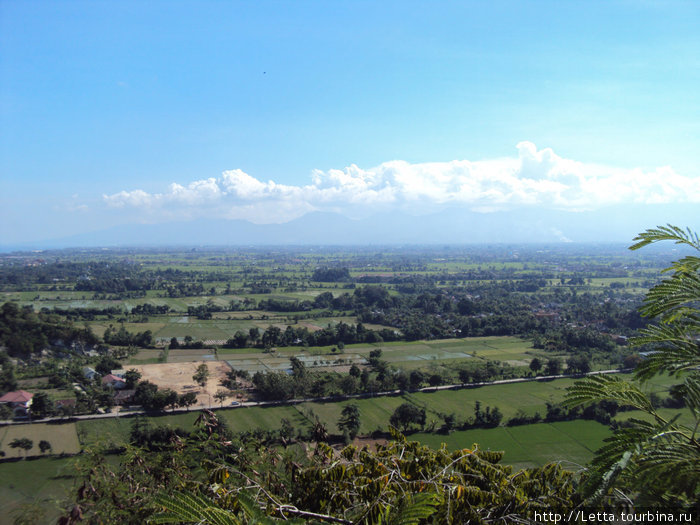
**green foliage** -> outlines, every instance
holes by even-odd
[[[214,506],[208,501],[201,497],[187,493],[178,493],[172,496],[161,493],[155,498],[155,503],[165,508],[165,511],[149,519],[148,522],[153,524],[176,523],[206,523],[214,525],[239,525],[243,522],[238,519],[232,514]]]
[[[592,503],[621,492],[641,505],[686,508],[696,504],[700,496],[700,446],[696,434],[700,421],[700,346],[697,341],[700,331],[700,257],[686,255],[665,271],[672,274],[650,290],[641,309],[643,315],[657,317],[659,324],[640,330],[642,335],[632,340],[632,346],[648,345],[654,351],[636,367],[635,378],[644,382],[660,372],[684,377],[683,387],[676,390],[676,396],[689,407],[696,424],[690,427],[677,423],[678,416],[668,420],[659,413],[652,399],[634,384],[616,377],[596,376],[577,382],[567,392],[568,406],[577,406],[610,398],[622,405],[629,405],[650,415],[652,420],[630,419],[625,427],[620,428],[597,453],[589,470],[583,493]],[[671,225],[645,231],[634,239],[638,241],[629,248],[635,250],[658,241],[668,240],[700,250],[700,243],[695,233]]]
[[[338,428],[342,431],[347,433],[350,439],[354,439],[359,431],[361,422],[359,409],[356,404],[349,404],[342,408],[341,416],[338,422]]]
[[[55,412],[53,403],[45,392],[39,392],[33,396],[30,411],[33,417],[40,418],[51,416]]]
[[[60,344],[68,346],[74,342],[90,345],[95,345],[99,341],[90,330],[77,328],[57,315],[43,312],[35,313],[32,306],[20,307],[16,303],[6,302],[0,308],[0,347],[5,347],[9,355],[14,357],[27,358],[33,354],[40,352],[51,344]]]
[[[513,473],[510,468],[498,464],[504,454],[483,450],[475,445],[468,449],[449,451],[444,447],[434,450],[394,434],[394,440],[374,451],[349,446],[339,452],[320,442],[312,455],[293,448],[271,449],[252,438],[237,442],[212,412],[203,410],[192,432],[185,434],[162,427],[152,427],[145,421],[135,423],[133,438],[143,442],[144,448],[129,444],[117,465],[107,461],[99,452],[89,451],[81,457],[78,468],[80,480],[76,486],[72,507],[86,522],[123,523],[205,523],[222,524],[291,522],[298,523],[388,524],[451,523],[494,523],[502,521],[527,521],[537,511],[563,512],[578,503],[575,476],[556,465]]]
[[[25,437],[21,438],[16,438],[12,440],[8,445],[12,448],[21,449],[25,451],[25,456],[28,451],[33,447],[33,441],[28,438]]]
[[[424,408],[420,408],[410,403],[402,403],[394,412],[390,418],[390,424],[396,428],[405,432],[412,424],[414,424],[424,427],[426,420],[426,412]]]
[[[554,375],[559,375],[561,372],[562,365],[560,360],[557,358],[551,358],[547,361],[546,370],[546,374],[551,376]]]
[[[204,362],[197,367],[197,368],[195,373],[192,378],[198,384],[203,387],[205,386],[208,380],[210,374],[207,366]]]
[[[0,394],[3,393],[16,390],[18,385],[15,373],[15,369],[6,352],[3,349],[0,353]]]
[[[140,372],[135,369],[130,369],[126,371],[124,378],[126,382],[125,388],[129,389],[134,389],[138,383],[142,376]]]
[[[313,466],[300,472],[295,499],[302,508],[339,516],[359,524],[390,523],[416,523],[427,518],[432,523],[480,523],[524,520],[540,508],[559,508],[576,503],[574,477],[556,465],[512,474],[510,468],[497,465],[503,454],[481,450],[478,446],[451,452],[444,447],[434,450],[406,440],[397,433],[396,440],[378,448],[376,453],[348,446],[338,454],[324,444],[318,445]]]
[[[12,408],[8,405],[4,403],[0,404],[0,421],[5,420],[9,420],[13,418],[14,414]]]

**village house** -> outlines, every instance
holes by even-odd
[[[93,380],[95,377],[99,375],[94,368],[86,366],[82,368],[83,375],[84,377],[89,380]]]
[[[9,405],[13,412],[15,417],[26,417],[28,414],[28,410],[31,405],[34,394],[23,390],[17,390],[19,391],[8,392],[0,398],[0,403]]]
[[[135,389],[131,389],[127,390],[122,390],[115,392],[113,397],[115,405],[127,405],[133,402],[133,398],[135,393]]]
[[[115,389],[121,389],[125,388],[126,384],[125,380],[112,374],[106,374],[101,380],[102,385]]]

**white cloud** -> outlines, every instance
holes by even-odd
[[[624,169],[584,163],[560,157],[548,148],[538,150],[530,141],[517,144],[518,157],[475,161],[461,160],[414,164],[398,160],[383,163],[373,168],[363,169],[353,164],[343,169],[313,170],[309,185],[294,186],[261,181],[239,169],[224,172],[220,177],[194,181],[184,186],[173,182],[165,192],[150,194],[139,189],[102,196],[107,205],[114,208],[134,207],[147,212],[190,217],[203,215],[245,219],[260,223],[286,222],[314,210],[339,212],[352,217],[361,217],[376,211],[399,209],[417,214],[433,211],[447,205],[461,205],[471,210],[485,212],[524,206],[538,206],[575,211],[595,209],[603,206],[627,203],[643,204],[660,203],[700,203],[700,177],[681,176],[668,166],[646,171],[637,168]]]

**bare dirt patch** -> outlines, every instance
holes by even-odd
[[[220,385],[220,380],[226,378],[226,372],[231,370],[230,366],[222,361],[197,361],[199,362],[165,363],[129,366],[142,374],[142,380],[146,380],[156,384],[160,388],[170,388],[179,393],[197,392],[197,403],[194,407],[203,406],[217,405],[219,403],[214,398],[214,394],[219,390],[224,388]],[[205,364],[209,370],[209,379],[204,387],[199,386],[192,378],[200,364]]]

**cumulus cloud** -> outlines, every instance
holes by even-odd
[[[461,205],[473,211],[486,212],[526,206],[536,206],[575,211],[590,210],[614,204],[689,203],[700,203],[700,177],[681,176],[668,166],[649,171],[616,168],[586,163],[560,157],[548,148],[538,150],[531,141],[517,144],[517,157],[473,161],[464,160],[413,164],[398,160],[383,163],[376,167],[364,169],[354,164],[342,169],[313,170],[309,185],[299,186],[278,184],[273,181],[264,182],[238,169],[226,171],[219,177],[194,181],[185,186],[175,183],[162,193],[148,193],[138,189],[103,196],[105,203],[112,208],[135,208],[154,213],[176,213],[189,217],[202,215],[245,219],[260,223],[286,222],[310,211],[334,211],[353,217],[365,216],[377,211],[402,210],[417,214],[433,211],[449,205]]]

